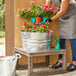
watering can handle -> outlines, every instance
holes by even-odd
[[[15,56],[14,55],[12,59],[11,60],[12,63],[16,58],[18,59],[23,57],[18,53],[16,53]]]
[[[22,56],[18,53],[17,53],[14,55],[18,58],[22,58]]]

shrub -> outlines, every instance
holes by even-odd
[[[4,30],[5,26],[5,10],[4,6],[5,0],[0,0],[0,30]]]

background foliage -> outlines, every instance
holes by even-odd
[[[4,5],[5,1],[6,0],[0,0],[0,30],[4,30],[5,26],[5,7],[4,9],[5,3]]]

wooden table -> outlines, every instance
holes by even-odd
[[[20,53],[28,57],[28,76],[47,76],[51,74],[63,73],[66,72],[67,69],[66,69],[66,66],[67,64],[66,64],[66,54],[67,54],[66,50],[62,49],[58,51],[55,51],[55,49],[52,49],[47,51],[36,51],[36,52],[25,50],[23,48],[15,48],[15,52],[17,52]],[[35,72],[33,71],[33,57],[35,57],[35,56],[46,56],[49,57],[50,55],[61,54],[63,55],[62,61],[63,61],[63,65],[62,68],[59,69],[53,69],[49,66],[49,70],[46,71],[38,71],[38,72]],[[49,62],[49,58],[47,59],[47,62]],[[48,64],[49,64],[49,63]]]

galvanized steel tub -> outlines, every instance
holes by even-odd
[[[23,29],[21,32],[22,45],[23,49],[25,49],[31,51],[40,51],[49,50],[51,48],[51,44],[53,32],[52,30],[50,33],[46,33],[34,32],[25,32]]]

